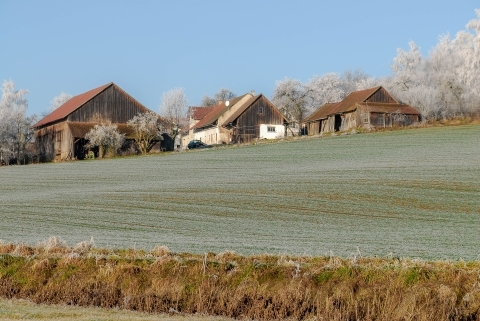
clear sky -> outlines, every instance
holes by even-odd
[[[415,41],[425,55],[437,42],[440,35],[448,33],[453,36],[476,16],[474,9],[480,8],[479,0],[395,0],[351,0],[319,1],[203,0],[140,1],[102,0],[63,1],[0,0],[0,81],[12,79],[18,89],[28,89],[29,114],[39,114],[47,110],[51,100],[62,92],[76,95],[110,82],[114,82],[147,107],[157,112],[161,103],[162,93],[176,87],[183,87],[191,105],[198,105],[204,95],[212,96],[221,88],[227,88],[239,95],[254,90],[270,98],[277,81],[289,77],[305,82],[315,75],[359,69],[372,76],[380,77],[390,74],[390,66],[399,47],[408,50],[408,41]]]

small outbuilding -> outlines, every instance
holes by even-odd
[[[359,127],[367,127],[382,128],[398,126],[407,126],[421,120],[421,113],[416,109],[406,104],[399,103],[381,86],[353,92],[340,102],[325,104],[303,121],[303,124],[308,134],[313,135],[330,132],[343,131]]]

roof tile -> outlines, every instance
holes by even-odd
[[[62,119],[66,117],[71,113],[80,107],[107,88],[113,85],[113,82],[112,82],[96,88],[79,95],[73,97],[65,103],[49,114],[34,125],[33,127],[37,128],[42,126]]]

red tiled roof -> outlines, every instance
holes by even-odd
[[[192,106],[188,108],[190,109],[190,117],[195,120],[200,120],[202,119],[212,110],[213,106],[209,107],[200,107]]]
[[[194,129],[201,128],[203,127],[211,125],[225,112],[228,107],[228,106],[225,105],[225,102],[223,102],[211,107],[211,110],[196,124],[191,128]],[[229,101],[229,106],[233,106],[235,104],[245,96],[246,94],[239,97],[234,98],[230,100]]]
[[[342,113],[347,111],[353,106],[357,103],[366,101],[366,100],[381,88],[381,86],[376,87],[363,90],[357,91],[355,91],[351,93],[335,106],[335,113]]]
[[[334,103],[327,103],[322,106],[316,111],[305,119],[304,122],[307,122],[319,120],[325,118],[327,118],[329,114],[335,113],[336,108],[335,108],[338,103],[338,102]]]
[[[107,84],[91,90],[79,95],[73,97],[65,103],[49,114],[34,125],[33,127],[37,128],[49,123],[55,122],[64,118],[93,98],[107,88],[113,85],[113,82]]]
[[[392,113],[398,111],[404,114],[420,114],[419,111],[409,105],[396,103],[382,103],[366,102],[370,97],[383,87],[380,86],[353,92],[340,102],[334,103],[329,103],[325,104],[303,121],[306,122],[310,122],[326,118],[330,115],[353,111],[359,106],[368,106],[370,111],[377,112],[385,112]]]

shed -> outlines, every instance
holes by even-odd
[[[421,113],[416,109],[406,104],[400,103],[393,98],[382,86],[372,88],[353,92],[340,102],[325,104],[304,120],[303,123],[306,128],[309,135],[313,135],[326,132],[330,132],[343,131],[358,127],[375,127],[380,128],[409,125],[421,120]]]

